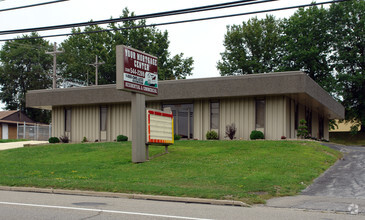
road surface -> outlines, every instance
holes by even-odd
[[[42,193],[3,191],[0,190],[0,219],[14,220],[53,219],[144,219],[189,219],[191,220],[214,219],[278,219],[282,220],[289,219],[360,219],[364,219],[364,216],[358,216],[343,214],[316,212],[310,212],[296,209],[274,208],[259,206],[255,206],[250,208],[244,207],[226,206],[173,202],[166,202],[146,200],[141,200],[121,198],[112,198],[88,196],[66,195]]]

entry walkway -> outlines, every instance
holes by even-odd
[[[34,145],[48,143],[48,141],[22,141],[18,142],[14,142],[4,143],[0,143],[0,150],[6,150],[11,149],[24,147],[24,145],[31,144],[29,145]]]
[[[306,209],[331,211],[365,215],[365,147],[351,146],[346,146],[331,144],[323,144],[344,153],[344,157],[338,161],[334,165],[314,181],[314,183],[305,189],[300,196],[276,198],[267,201],[267,206]]]

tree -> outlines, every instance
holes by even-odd
[[[94,75],[95,70],[87,65],[95,61],[95,55],[97,55],[106,63],[100,66],[100,76],[99,80],[100,84],[115,83],[116,77],[116,56],[115,51],[116,45],[126,45],[158,57],[158,71],[160,80],[167,79],[183,79],[192,74],[193,59],[190,57],[184,59],[183,52],[170,58],[168,35],[167,31],[162,32],[154,27],[140,27],[146,24],[146,20],[141,20],[137,22],[134,19],[117,24],[113,23],[109,24],[108,29],[113,29],[113,31],[105,32],[101,32],[84,35],[75,35],[71,36],[61,44],[65,51],[65,53],[61,55],[63,64],[62,70],[64,77],[71,80],[86,81],[86,73],[89,72],[91,82],[94,82]],[[95,25],[94,26],[86,27],[84,31],[88,32],[104,30],[102,27]],[[134,16],[134,13],[130,13],[128,9],[124,9],[122,17],[127,17]],[[81,29],[73,29],[73,33],[80,33]]]
[[[89,64],[95,63],[95,57],[98,56],[99,61],[103,61],[106,63],[98,67],[99,71],[102,75],[98,77],[99,84],[105,84],[115,82],[115,76],[115,61],[111,60],[110,52],[112,51],[111,46],[111,36],[106,32],[101,32],[89,34],[77,34],[83,32],[80,28],[72,29],[72,33],[76,34],[71,36],[62,43],[61,46],[65,52],[59,56],[59,61],[61,68],[62,77],[66,80],[76,82],[87,82],[87,73],[89,76],[89,84],[95,84],[95,68]],[[104,29],[96,25],[86,27],[83,31],[88,32],[100,31]]]
[[[333,37],[333,51],[331,58],[334,64],[334,67],[337,73],[338,91],[343,100],[342,103],[346,109],[346,120],[360,122],[357,126],[361,126],[361,132],[365,132],[365,15],[365,1],[361,0],[354,0],[331,5],[329,13],[331,28],[331,34]]]
[[[328,92],[334,92],[334,76],[331,74],[332,70],[329,61],[329,55],[331,52],[331,42],[333,38],[330,32],[330,27],[328,24],[328,13],[326,9],[313,6],[306,9],[301,8],[288,19],[284,19],[283,26],[283,36],[281,39],[283,43],[281,63],[280,61],[281,70],[301,70],[303,71],[320,85]]]
[[[224,41],[225,51],[221,54],[222,60],[218,62],[217,67],[221,75],[247,74],[271,72],[277,70],[278,64],[278,50],[280,47],[280,20],[276,20],[274,16],[269,15],[264,19],[259,20],[256,17],[251,19],[247,22],[243,22],[242,25],[236,25],[228,26]]]
[[[1,90],[0,97],[1,101],[5,103],[7,110],[21,110],[28,116],[34,120],[40,122],[48,123],[50,119],[50,114],[48,111],[26,108],[25,101],[25,95],[28,90],[45,89],[50,88],[52,84],[51,74],[52,66],[52,57],[44,53],[47,50],[52,50],[52,46],[49,42],[42,39],[29,39],[39,35],[33,32],[32,34],[23,36],[22,38],[29,38],[24,40],[8,41],[6,42],[0,51],[0,84]]]

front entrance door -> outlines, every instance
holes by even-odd
[[[8,139],[8,124],[2,124],[2,139]]]

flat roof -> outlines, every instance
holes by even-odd
[[[196,79],[168,80],[159,82],[159,95],[155,97],[146,96],[146,102],[153,101],[172,101],[202,99],[211,99],[241,97],[252,96],[261,96],[284,95],[299,101],[302,104],[311,106],[322,110],[332,119],[343,119],[345,110],[343,106],[335,100],[329,94],[307,75],[300,71],[293,71],[291,72],[280,72],[261,74],[255,74],[235,76],[230,76]],[[26,95],[26,103],[27,107],[46,109],[52,109],[52,106],[61,106],[84,105],[101,104],[122,103],[131,102],[131,93],[123,91],[117,90],[115,84],[103,85],[83,87],[65,88],[38,90],[29,91]]]

